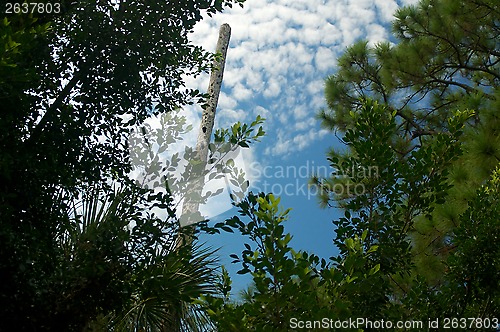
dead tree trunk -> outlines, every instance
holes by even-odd
[[[223,24],[220,28],[216,50],[217,56],[211,74],[207,93],[209,94],[207,106],[203,111],[197,140],[196,151],[196,160],[203,165],[202,173],[207,163],[208,149],[213,129],[216,111],[223,78],[223,74],[230,37],[231,29],[228,24]],[[201,195],[203,190],[204,178],[203,174],[194,174],[194,180],[185,197],[181,219],[181,226],[190,225],[203,220],[201,216],[198,212],[200,203],[198,199]],[[190,242],[188,234],[184,240]]]
[[[216,111],[223,78],[223,73],[225,65],[231,30],[230,26],[225,23],[220,27],[219,36],[216,48],[216,53],[221,55],[215,62],[211,75],[208,89],[208,93],[210,96],[207,108],[203,110],[201,122],[197,140],[197,144],[196,148],[200,158],[203,162],[207,162],[208,147],[213,129]]]

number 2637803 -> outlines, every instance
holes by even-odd
[[[5,5],[5,13],[8,14],[31,13],[46,14],[50,14],[54,13],[57,14],[61,12],[61,3],[49,3],[51,2],[45,3],[31,2],[17,3],[13,3],[7,2]]]

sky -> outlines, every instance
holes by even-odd
[[[232,30],[224,74],[223,84],[216,115],[215,128],[226,127],[238,121],[249,123],[259,114],[266,119],[264,126],[266,137],[241,154],[237,164],[243,167],[250,178],[251,190],[272,192],[280,196],[283,207],[293,209],[284,229],[294,237],[290,245],[296,250],[304,250],[326,258],[337,254],[332,242],[335,235],[332,220],[339,217],[342,212],[334,208],[321,209],[313,193],[307,191],[306,185],[312,173],[328,174],[326,152],[330,147],[342,148],[334,134],[322,128],[315,116],[325,105],[323,92],[325,77],[335,73],[337,59],[349,45],[360,39],[366,39],[372,44],[390,39],[390,23],[397,7],[417,2],[412,0],[247,0],[243,8],[236,6],[212,17],[206,17],[196,25],[190,40],[210,51],[215,51],[220,24],[228,23]],[[242,253],[244,239],[231,233],[218,236],[203,237],[208,245],[221,248],[219,252],[221,261],[230,271],[236,291],[244,288],[249,279],[234,275],[240,265],[230,265],[229,253]],[[235,214],[236,210],[229,210],[230,204],[225,202],[225,207],[214,211],[205,211],[212,221],[221,221]],[[206,91],[208,85],[209,75],[194,79],[188,77],[186,86]],[[184,111],[197,127],[196,120],[201,114],[201,108],[191,108]]]

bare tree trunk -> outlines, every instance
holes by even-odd
[[[215,65],[212,71],[209,84],[208,91],[207,91],[210,96],[207,108],[203,110],[201,122],[197,140],[197,150],[200,158],[203,162],[207,162],[208,147],[213,129],[216,111],[223,78],[223,73],[225,65],[228,46],[231,32],[231,27],[225,23],[220,27],[219,36],[216,48],[216,53],[221,54],[220,58],[216,59]]]
[[[196,158],[203,166],[202,173],[207,162],[208,152],[208,147],[213,129],[216,111],[223,78],[223,74],[229,42],[231,29],[228,24],[223,24],[220,29],[216,50],[217,55],[211,75],[208,90],[209,97],[208,106],[203,111],[197,140],[196,151],[197,153]],[[203,190],[204,178],[203,174],[193,174],[194,179],[193,184],[185,196],[182,214],[180,222],[182,226],[190,225],[203,220],[201,216],[198,212],[199,208],[199,198]]]
[[[201,216],[198,212],[199,208],[199,201],[197,198],[201,196],[204,182],[204,170],[207,163],[208,151],[208,147],[213,129],[217,105],[222,83],[223,73],[230,36],[231,29],[228,24],[223,24],[219,31],[219,36],[216,48],[217,57],[214,64],[211,75],[208,90],[209,97],[208,106],[202,113],[202,117],[197,140],[196,151],[196,161],[202,164],[201,174],[192,174],[193,184],[189,189],[185,196],[182,213],[180,221],[180,227],[190,225],[203,220]],[[190,251],[193,237],[192,229],[181,231],[175,246],[175,250],[185,250]],[[180,330],[180,324],[183,314],[182,312],[174,312],[174,324],[166,324],[161,331],[175,331]]]

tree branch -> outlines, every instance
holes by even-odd
[[[28,139],[28,142],[32,142],[37,140],[40,136],[42,132],[48,124],[54,117],[56,112],[62,105],[65,99],[69,96],[71,92],[78,83],[81,77],[78,72],[73,75],[73,77],[64,88],[52,104],[48,108],[38,124],[34,129],[32,133]]]

